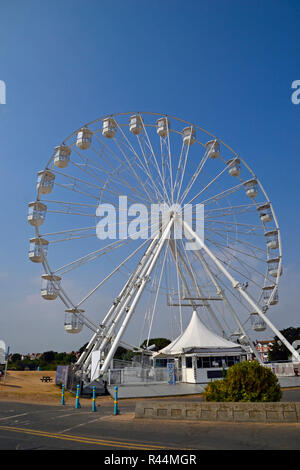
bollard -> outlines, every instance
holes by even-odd
[[[95,386],[93,386],[93,390],[92,405],[92,411],[95,412],[97,411],[96,403],[95,402]]]
[[[65,405],[64,390],[65,387],[63,383],[62,388],[61,403],[63,405]]]
[[[76,397],[76,401],[75,406],[76,409],[81,408],[81,406],[79,400],[79,393],[80,385],[77,385]]]
[[[118,415],[119,414],[118,401],[118,388],[116,385],[115,390],[115,394],[114,409],[114,415]]]

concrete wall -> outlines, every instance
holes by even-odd
[[[135,418],[165,419],[186,420],[211,421],[251,422],[282,422],[289,423],[300,422],[300,403],[286,403],[280,402],[272,403],[268,402],[264,403],[258,403],[238,402],[234,403],[224,402],[202,402],[196,403],[190,402],[152,401],[145,401],[141,400],[136,403]]]

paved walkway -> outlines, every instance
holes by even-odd
[[[138,384],[118,385],[118,395],[120,399],[127,398],[147,398],[154,397],[177,396],[182,396],[187,395],[200,394],[204,392],[205,385],[199,384],[178,383],[171,385],[164,383],[157,383],[155,384],[152,383],[148,384]],[[114,397],[115,390],[115,386],[109,386],[108,390],[112,397]]]

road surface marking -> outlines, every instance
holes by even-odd
[[[0,420],[3,420],[10,419],[22,416],[28,415],[28,413],[21,413],[23,414],[12,415],[5,417],[0,418]]]
[[[67,428],[61,431],[59,431],[59,434],[62,434],[71,430],[82,426],[89,425],[89,424],[94,422],[97,421],[101,420],[101,417],[99,417],[93,420],[91,420],[87,422],[78,424],[73,426],[69,428]]]
[[[45,437],[57,439],[73,441],[85,444],[90,444],[109,447],[117,447],[130,449],[135,450],[154,450],[171,449],[171,447],[160,446],[156,445],[149,445],[146,443],[138,444],[138,443],[113,440],[98,439],[80,436],[69,435],[65,434],[59,434],[53,433],[30,429],[24,428],[19,428],[11,426],[0,426],[0,430],[22,433],[41,437]]]

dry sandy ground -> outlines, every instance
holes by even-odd
[[[26,403],[44,404],[51,405],[60,405],[61,401],[61,389],[55,385],[55,379],[56,371],[8,371],[7,374],[5,384],[3,377],[0,380],[0,400],[11,401],[18,401]],[[65,398],[69,403],[71,399],[75,404],[75,396],[66,391],[65,394]],[[91,406],[91,400],[80,398],[80,402],[81,406]],[[54,380],[49,383],[40,380],[43,376],[49,376]],[[110,401],[112,397],[109,396],[105,397],[101,397],[101,401],[106,400]]]

